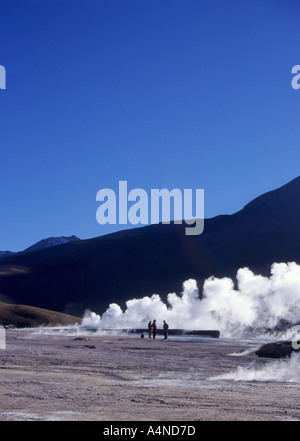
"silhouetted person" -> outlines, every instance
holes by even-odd
[[[167,340],[168,336],[168,332],[169,326],[165,320],[164,319],[163,324],[164,340]]]
[[[153,338],[154,339],[155,339],[157,330],[156,320],[153,320],[152,328]]]
[[[148,330],[149,338],[151,338],[152,330],[152,325],[151,321],[149,321],[148,326]]]

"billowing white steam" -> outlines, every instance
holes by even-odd
[[[249,366],[243,367],[239,366],[230,372],[218,376],[210,377],[210,380],[223,380],[246,381],[278,381],[280,382],[284,381],[300,383],[300,376],[299,367],[300,355],[294,352],[288,360],[284,359],[273,361],[266,365],[258,367],[254,364]]]
[[[157,319],[158,327],[162,327],[162,321],[166,320],[171,328],[190,329],[219,329],[222,336],[239,336],[250,327],[256,329],[274,328],[282,319],[294,324],[300,321],[300,266],[294,262],[288,263],[273,263],[270,277],[256,275],[247,268],[240,268],[237,273],[237,289],[234,288],[234,282],[229,278],[218,278],[212,277],[206,280],[203,287],[203,297],[200,301],[196,280],[189,279],[183,283],[183,292],[179,295],[172,293],[168,294],[166,305],[162,300],[159,295],[155,294],[150,297],[128,300],[125,312],[115,303],[111,304],[108,309],[101,317],[97,314],[88,312],[83,320],[83,326],[102,328],[146,328],[149,320]]]

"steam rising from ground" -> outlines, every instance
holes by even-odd
[[[288,360],[284,359],[273,361],[262,367],[256,367],[251,365],[246,367],[239,366],[237,369],[225,374],[209,378],[212,380],[223,380],[246,381],[260,381],[264,382],[269,381],[283,381],[300,383],[300,374],[299,369],[300,355],[294,352]]]
[[[158,294],[138,299],[134,299],[126,301],[126,310],[122,311],[119,305],[112,303],[102,316],[88,312],[83,320],[83,326],[98,328],[146,328],[149,320],[157,319],[158,327],[162,327],[162,321],[166,320],[171,328],[192,329],[219,329],[223,337],[241,337],[247,328],[260,329],[275,328],[283,319],[292,324],[299,323],[300,319],[300,266],[294,262],[288,263],[273,263],[270,277],[256,275],[247,268],[240,268],[237,273],[237,289],[235,289],[233,280],[229,278],[219,278],[211,277],[205,281],[202,294],[202,299],[199,298],[199,293],[196,281],[192,279],[183,282],[183,292],[179,295],[175,293],[168,294],[166,305]]]

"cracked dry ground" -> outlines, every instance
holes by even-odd
[[[284,382],[244,382],[217,380],[210,378],[230,371],[240,366],[247,366],[252,363],[259,366],[269,363],[269,359],[259,359],[253,355],[235,357],[229,354],[248,348],[240,343],[221,339],[200,340],[196,342],[140,339],[138,335],[129,337],[123,336],[94,335],[78,339],[75,335],[38,333],[28,330],[7,330],[7,348],[0,351],[0,421],[14,420],[123,421],[177,421],[222,420],[300,420],[299,384]]]

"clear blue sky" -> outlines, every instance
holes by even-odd
[[[300,92],[291,88],[291,68],[300,62],[300,0],[154,0],[42,1],[9,0],[0,2],[0,65],[5,66],[7,74],[7,90],[0,90],[1,202],[0,229],[0,250],[20,251],[45,237],[74,234],[83,239],[99,236],[123,228],[119,226],[100,226],[96,221],[96,192],[103,187],[117,189],[119,180],[127,180],[129,189],[139,187],[148,191],[152,188],[205,188],[205,217],[234,213],[258,195],[278,187],[300,175]]]

